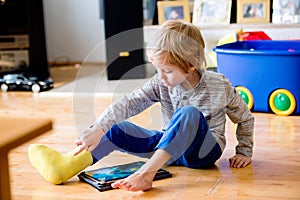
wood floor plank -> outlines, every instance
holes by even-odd
[[[88,185],[79,181],[76,176],[63,185],[53,185],[45,181],[29,163],[27,155],[27,148],[30,143],[40,143],[45,144],[63,153],[70,151],[75,147],[73,142],[78,136],[76,124],[74,118],[87,115],[85,112],[79,113],[73,113],[73,97],[60,95],[56,96],[46,93],[35,95],[29,92],[9,92],[1,94],[0,107],[0,116],[22,117],[30,116],[53,119],[53,130],[39,137],[12,150],[9,155],[12,197],[16,200],[23,199],[47,200],[58,199],[108,199],[112,200],[117,199],[223,199],[299,199],[300,195],[300,116],[282,117],[266,113],[254,113],[256,119],[255,132],[255,145],[253,163],[244,169],[234,169],[229,167],[228,158],[234,154],[234,146],[236,142],[234,135],[235,126],[228,121],[226,131],[228,144],[223,155],[214,168],[203,170],[190,169],[182,167],[166,167],[174,176],[171,178],[154,182],[154,188],[146,192],[130,192],[118,189],[105,192],[100,192]],[[87,169],[91,169],[134,161],[140,159],[123,153],[115,152]],[[156,107],[151,109],[134,119],[138,123],[143,124],[143,119],[148,119],[144,126],[150,127],[157,116],[150,116],[159,114]],[[113,101],[107,97],[95,97],[95,104],[94,109],[95,117]]]

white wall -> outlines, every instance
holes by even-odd
[[[300,39],[300,24],[293,24],[279,25],[275,25],[270,23],[268,24],[232,24],[228,25],[210,26],[206,26],[199,28],[204,38],[206,45],[206,49],[209,51],[213,49],[218,43],[219,39],[227,35],[235,32],[241,29],[245,32],[263,31],[273,40],[283,40],[296,39]],[[155,32],[157,28],[156,26],[148,26],[144,28],[145,42],[147,43],[151,38]]]
[[[49,62],[55,62],[82,61],[86,60],[88,62],[105,62],[105,52],[104,45],[100,45],[100,47],[95,49],[93,53],[89,54],[99,43],[103,44],[104,38],[104,27],[103,20],[100,20],[99,5],[99,0],[44,0],[45,29],[46,35],[47,53]]]
[[[106,62],[104,43],[104,25],[103,20],[100,20],[99,5],[99,0],[44,0],[44,9],[48,62],[86,61],[87,62]],[[245,31],[258,31],[263,30],[273,39],[300,39],[300,24],[275,25],[271,24],[246,24],[248,25],[230,24],[232,25],[214,26],[210,26],[202,27],[201,30],[207,46],[207,50],[211,50],[217,43],[220,38],[241,28]],[[158,27],[150,26],[145,28],[144,34],[145,42],[149,41],[153,33]]]

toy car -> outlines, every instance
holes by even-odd
[[[48,90],[52,88],[53,88],[54,83],[52,79],[48,78],[44,79],[36,76],[27,75],[23,74],[7,74],[0,77],[0,83],[1,91],[4,92],[12,90],[17,91],[27,91],[38,92]]]
[[[217,54],[218,70],[226,76],[236,88],[239,93],[248,106],[252,111],[267,112],[272,112],[278,115],[285,116],[293,114],[300,114],[300,89],[299,85],[300,63],[300,40],[277,41],[263,40],[261,41],[250,41],[236,42],[222,45],[215,48]]]

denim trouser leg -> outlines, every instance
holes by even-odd
[[[150,158],[153,153],[154,153],[155,147],[162,136],[163,132],[152,130],[148,130],[129,122],[125,121],[123,122],[112,126],[112,128],[108,131],[106,133],[101,140],[99,145],[92,151],[92,155],[94,159],[94,163],[95,163],[102,158],[106,156],[113,151],[116,150],[124,152],[141,157],[146,158]]]
[[[214,138],[211,133],[205,118],[201,112],[196,108],[192,106],[186,106],[177,110],[173,116],[170,125],[159,142],[156,148],[163,149],[169,153],[172,157],[168,163],[169,164],[186,166],[192,168],[204,168],[212,166],[220,157],[222,153],[219,145]]]
[[[112,127],[105,135],[98,146],[92,153],[95,162],[107,155],[114,150],[118,150],[143,157],[150,157],[156,149],[163,149],[170,154],[172,158],[168,162],[167,164],[181,165],[193,168],[204,168],[213,165],[217,159],[221,156],[221,149],[211,134],[206,121],[201,112],[197,108],[190,106],[186,106],[178,109],[174,114],[169,126],[164,132],[148,130],[128,122],[123,122]]]

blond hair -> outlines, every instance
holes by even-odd
[[[206,63],[204,51],[205,45],[202,35],[200,31],[197,27],[190,23],[186,23],[178,21],[169,20],[162,24],[157,33],[157,37],[148,45],[148,51],[149,60],[154,60],[159,57],[164,56],[166,62],[177,66],[187,73],[190,67],[194,66],[199,72],[201,72],[206,69]]]

